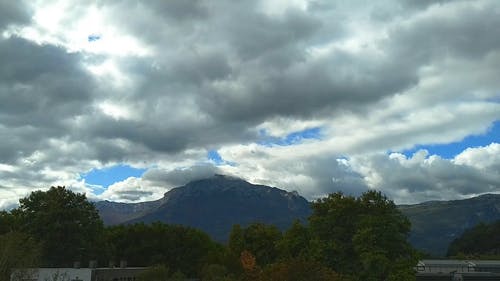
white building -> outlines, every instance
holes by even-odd
[[[146,268],[139,268],[127,267],[125,268],[44,268],[22,269],[14,270],[11,276],[11,281],[138,281],[138,275],[143,272]]]

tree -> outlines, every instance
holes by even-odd
[[[303,259],[311,259],[311,256],[314,255],[311,251],[311,237],[309,229],[305,226],[300,223],[297,219],[288,230],[284,234],[281,240],[279,241],[277,246],[279,251],[279,255],[281,259],[294,259],[298,258]]]
[[[360,280],[396,280],[403,277],[405,281],[415,279],[413,269],[417,261],[416,253],[407,240],[410,229],[410,222],[397,208],[395,204],[377,191],[368,191],[358,198],[345,196],[341,193],[332,194],[325,198],[313,203],[313,213],[310,218],[310,222],[313,241],[316,239],[320,254],[320,260],[339,273],[348,274]]]
[[[312,251],[317,253],[316,259],[335,271],[341,273],[355,273],[361,266],[360,262],[356,255],[352,242],[352,238],[355,234],[356,230],[357,218],[361,210],[356,198],[349,196],[345,196],[339,192],[337,193],[329,194],[328,197],[320,199],[312,204],[312,214],[309,218],[309,223],[311,231],[311,243],[314,248]]]
[[[364,280],[391,280],[398,276],[414,276],[413,268],[417,262],[415,251],[407,241],[407,237],[411,227],[409,220],[398,210],[395,204],[380,193],[375,191],[370,191],[365,193],[357,200],[361,210],[357,218],[357,228],[353,240],[354,249],[361,262],[363,270],[360,274]]]
[[[317,262],[300,259],[290,259],[285,262],[281,262],[273,264],[267,267],[263,272],[261,280],[266,281],[307,281],[311,280],[320,281],[337,281],[346,280],[330,269]]]
[[[157,265],[149,268],[140,274],[139,273],[138,280],[141,281],[166,281],[169,279],[170,275],[169,269],[167,266],[163,265]]]
[[[5,211],[0,211],[0,234],[4,234],[9,233],[9,232],[18,230],[19,226],[19,224],[15,217],[12,213]]]
[[[25,277],[25,275],[30,273],[21,269],[25,268],[35,267],[39,264],[40,252],[40,246],[34,239],[23,233],[15,232],[10,232],[0,236],[0,280],[9,280],[13,268],[20,268],[15,272],[15,276],[20,280]]]
[[[102,248],[101,238],[103,231],[103,224],[94,205],[87,200],[84,194],[75,193],[63,187],[59,186],[57,187],[52,187],[47,191],[34,191],[27,197],[19,200],[20,206],[12,211],[19,224],[19,228],[33,237],[41,243],[42,247],[42,264],[46,266],[69,266],[74,261],[82,261],[96,258]]]
[[[211,240],[208,235],[198,230],[187,227],[175,225],[169,225],[157,222],[150,225],[143,224],[123,225],[110,227],[106,229],[106,235],[109,245],[112,250],[111,256],[116,260],[127,260],[129,265],[134,266],[150,266],[156,264],[166,264],[172,272],[179,271],[191,277],[199,276],[205,264],[208,264],[220,262],[218,253],[224,253],[224,248]]]
[[[282,233],[276,226],[259,223],[254,223],[245,228],[241,228],[239,225],[234,226],[230,235],[229,246],[229,250],[233,253],[238,256],[244,251],[248,251],[254,255],[259,266],[264,266],[272,263],[277,260],[279,254],[277,246],[282,237]]]
[[[230,281],[235,279],[231,277],[227,269],[224,265],[216,264],[211,264],[204,266],[204,267],[202,271],[201,280],[206,281]]]

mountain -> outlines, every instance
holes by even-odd
[[[433,201],[412,205],[400,205],[399,208],[410,220],[412,224],[412,228],[410,236],[410,241],[414,247],[435,256],[444,256],[450,243],[467,229],[471,228],[481,222],[488,223],[500,220],[500,194],[488,194],[463,200],[439,201]]]
[[[147,223],[159,221],[171,224],[181,224],[201,229],[219,241],[226,241],[231,228],[234,224],[247,225],[253,222],[260,222],[268,224],[273,224],[283,230],[287,228],[296,219],[305,220],[310,214],[310,203],[295,192],[289,192],[273,187],[252,184],[240,179],[219,175],[210,178],[191,182],[181,187],[174,188],[166,193],[162,199],[155,201],[134,204],[118,203],[106,201],[97,202],[96,206],[106,224],[130,223],[143,222]]]
[[[145,202],[135,203],[124,203],[108,201],[99,201],[94,203],[105,225],[114,225],[124,223],[129,220],[140,217],[146,214],[161,205],[164,200],[160,199],[158,200]]]
[[[164,197],[155,201],[129,204],[105,201],[97,202],[96,206],[105,224],[110,225],[124,223],[149,222],[160,221],[167,223],[186,225],[203,230],[219,241],[225,241],[233,224],[247,225],[253,222],[261,222],[275,225],[284,230],[296,219],[306,220],[311,213],[310,204],[307,200],[296,193],[262,185],[254,185],[240,179],[217,175],[212,178],[194,181],[165,193]],[[469,199],[446,201],[434,201],[411,205],[401,205],[397,207],[408,217],[412,224],[412,229],[410,235],[410,241],[415,248],[435,256],[444,256],[450,243],[467,229],[472,227],[481,222],[487,223],[500,220],[500,195],[488,194]]]

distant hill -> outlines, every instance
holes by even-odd
[[[200,229],[212,236],[216,240],[224,242],[227,238],[233,224],[247,225],[253,222],[260,222],[268,224],[273,224],[283,230],[289,227],[295,219],[305,220],[310,214],[310,204],[307,200],[296,193],[285,191],[277,188],[260,185],[254,185],[240,179],[219,175],[212,178],[194,181],[189,183],[184,186],[175,188],[167,192],[161,200],[134,204],[118,203],[106,201],[97,202],[96,206],[106,224],[111,224],[161,221],[166,223],[186,225]]]
[[[481,223],[472,228],[466,230],[461,236],[451,242],[447,255],[454,256],[462,254],[466,256],[480,256],[490,258],[494,257],[496,258],[500,257],[500,219],[494,223],[488,224]]]
[[[261,185],[254,185],[240,179],[217,175],[212,178],[194,181],[165,193],[164,197],[155,201],[129,204],[105,201],[97,202],[96,206],[105,224],[110,225],[124,223],[147,222],[161,221],[167,223],[184,225],[201,229],[219,241],[225,241],[233,224],[247,225],[256,221],[275,225],[284,231],[296,218],[306,221],[311,212],[309,201],[295,193],[287,192],[277,188]],[[412,226],[410,241],[415,248],[436,256],[444,256],[451,241],[460,236],[465,230],[474,226],[481,222],[487,223],[496,221],[500,219],[500,195],[489,194],[465,200],[439,201],[434,201],[411,205],[400,205],[399,209],[410,219]]]
[[[399,208],[410,220],[412,224],[412,229],[410,237],[410,241],[414,247],[418,249],[436,256],[444,256],[450,243],[459,236],[466,230],[482,222],[487,223],[493,222],[500,219],[500,195],[496,194],[487,194],[480,196],[462,200],[440,201],[434,201],[411,205],[400,205]]]
[[[144,215],[156,208],[160,206],[163,202],[163,198],[159,200],[145,202],[135,203],[123,203],[108,201],[100,201],[94,203],[105,225],[114,225],[123,223],[127,221]]]

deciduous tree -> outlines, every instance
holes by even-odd
[[[396,280],[403,277],[407,280],[414,278],[413,268],[417,262],[416,253],[407,240],[410,229],[410,222],[397,208],[395,204],[377,191],[368,191],[358,198],[337,193],[328,196],[313,203],[313,213],[310,218],[312,237],[313,244],[318,249],[320,260],[339,273],[348,274],[359,280]]]
[[[59,186],[57,187],[52,187],[47,191],[34,191],[27,197],[19,200],[20,206],[12,211],[12,213],[18,221],[20,230],[29,234],[41,243],[42,247],[42,264],[46,266],[67,266],[71,265],[73,261],[83,261],[96,258],[102,248],[101,239],[103,232],[103,224],[94,205],[87,200],[85,194],[75,193],[63,187]]]

